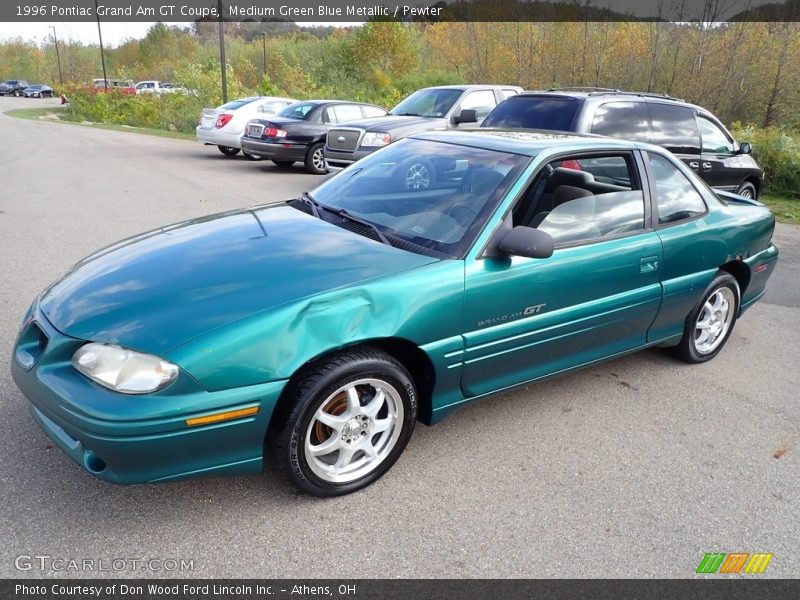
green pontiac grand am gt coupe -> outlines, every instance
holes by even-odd
[[[590,136],[490,130],[417,134],[373,153],[297,199],[183,222],[122,241],[87,257],[37,297],[24,317],[11,361],[14,380],[30,401],[33,417],[59,446],[90,473],[113,483],[156,482],[200,475],[259,471],[268,460],[304,491],[323,497],[344,494],[367,486],[388,471],[407,445],[417,419],[431,425],[462,404],[512,387],[652,346],[669,346],[683,360],[697,364],[715,357],[729,338],[737,318],[763,294],[779,254],[772,242],[774,218],[761,203],[710,189],[682,163],[660,147]]]

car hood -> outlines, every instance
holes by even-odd
[[[446,128],[446,120],[442,118],[431,117],[397,116],[388,115],[383,117],[377,117],[344,123],[336,128],[347,128],[354,127],[361,128],[371,132],[393,132],[399,130],[405,131],[405,135],[422,131],[426,131]]]
[[[117,243],[84,259],[44,293],[39,306],[54,328],[76,338],[115,344],[159,355],[206,332],[266,310],[310,296],[431,263],[437,259],[394,248],[320,220],[284,204],[209,216],[146,233]]]

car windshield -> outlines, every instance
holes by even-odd
[[[501,102],[482,122],[481,127],[514,128],[536,129],[566,131],[572,130],[574,118],[581,103],[578,99],[570,97],[544,97],[516,96]]]
[[[456,89],[442,88],[444,89],[432,89],[420,90],[412,94],[407,98],[398,104],[389,114],[397,116],[402,115],[407,115],[440,118],[445,116],[451,109],[462,95],[462,90]]]
[[[279,112],[279,116],[300,119],[305,119],[308,115],[317,105],[313,103],[305,102],[297,102],[291,104]]]
[[[238,99],[224,104],[218,107],[218,109],[225,110],[235,110],[240,108],[246,105],[259,99],[259,97],[247,97],[249,98]]]
[[[451,258],[461,258],[474,242],[487,220],[529,161],[531,157],[473,147],[411,138],[397,142],[360,160],[355,164],[313,190],[312,196],[323,208],[335,213],[344,209],[346,213],[373,225],[394,245],[415,252]]]

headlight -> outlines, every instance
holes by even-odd
[[[157,357],[128,350],[115,345],[88,343],[76,351],[71,360],[74,368],[92,380],[114,391],[131,394],[139,394],[157,391],[172,383],[178,375],[178,367]]]
[[[387,133],[368,132],[362,137],[361,146],[367,146],[378,147],[387,145],[391,143],[391,135]]]

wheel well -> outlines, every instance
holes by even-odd
[[[750,183],[754,186],[756,194],[757,199],[760,194],[760,189],[761,181],[756,176],[751,176],[744,179],[743,183]]]
[[[380,338],[369,340],[364,340],[348,346],[332,349],[313,358],[297,370],[291,377],[279,399],[277,406],[282,406],[284,402],[284,397],[294,389],[298,382],[309,369],[313,369],[315,364],[335,353],[350,349],[362,347],[371,347],[387,353],[400,362],[409,372],[414,382],[418,396],[418,419],[426,424],[430,423],[432,412],[432,398],[435,379],[435,369],[428,355],[414,343],[402,338]]]
[[[751,274],[750,269],[743,261],[738,260],[734,261],[731,261],[721,266],[720,270],[724,271],[732,275],[738,282],[740,290],[740,297],[743,296],[750,282]]]

